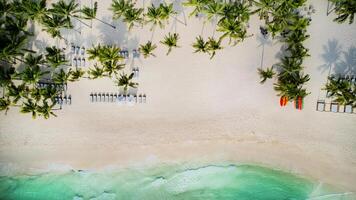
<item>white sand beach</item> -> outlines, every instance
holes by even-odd
[[[255,35],[234,47],[227,47],[218,53],[211,61],[207,55],[193,53],[192,45],[196,36],[202,33],[202,21],[193,17],[188,19],[188,9],[177,17],[184,22],[184,13],[187,19],[187,26],[173,20],[165,30],[156,29],[153,36],[153,42],[157,44],[156,57],[135,59],[130,58],[125,70],[129,71],[133,67],[139,67],[138,92],[147,94],[147,102],[135,105],[120,105],[113,103],[91,103],[88,96],[92,92],[118,92],[113,81],[105,78],[98,80],[84,80],[68,84],[68,92],[72,97],[72,103],[55,113],[59,116],[45,120],[40,118],[33,120],[30,115],[19,114],[16,108],[10,109],[7,115],[0,114],[0,160],[2,173],[13,171],[34,171],[50,169],[60,166],[69,166],[75,169],[100,169],[112,166],[123,168],[128,167],[148,167],[160,164],[193,163],[253,163],[293,172],[356,193],[356,114],[316,112],[316,101],[326,96],[321,90],[326,81],[329,71],[326,60],[334,55],[326,52],[326,47],[336,41],[340,46],[340,50],[347,52],[351,46],[356,47],[356,24],[338,24],[332,21],[333,15],[326,16],[327,0],[313,0],[308,2],[316,8],[309,30],[310,38],[306,43],[311,55],[304,63],[306,73],[310,73],[311,79],[307,87],[310,94],[305,100],[305,105],[302,111],[295,109],[291,103],[284,108],[279,107],[279,100],[270,80],[264,85],[260,85],[257,70],[261,65],[262,43],[265,43],[263,66],[267,67],[275,63],[280,44],[276,41],[263,42],[259,29],[260,20],[255,15],[251,20],[249,32]],[[70,41],[88,48],[97,43],[116,44],[131,50],[151,39],[150,27],[135,28],[129,33],[122,22],[115,19],[116,31],[94,20],[93,29],[83,26],[81,35],[73,31],[63,34]],[[175,30],[180,34],[179,48],[173,49],[171,55],[165,56],[166,48],[159,43],[165,34]],[[111,22],[110,0],[101,0],[99,4],[99,18]],[[206,38],[212,35],[214,26],[207,22],[202,35]],[[37,46],[44,41],[55,43],[44,33],[38,37]],[[332,71],[341,72],[340,65],[332,66]],[[349,71],[356,75],[356,65],[350,67]],[[82,0],[81,4],[88,5],[91,0]],[[340,52],[340,62],[344,59]]]

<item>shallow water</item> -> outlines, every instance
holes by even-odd
[[[317,184],[306,179],[295,176],[291,174],[258,166],[244,165],[230,165],[226,166],[207,166],[194,169],[179,170],[173,167],[147,170],[141,170],[82,172],[50,173],[32,176],[0,177],[0,199],[9,200],[16,200],[20,199],[31,200],[80,200],[82,199],[99,200],[191,200],[301,200],[308,199],[311,195],[315,196],[319,196],[323,195],[320,189],[316,192]],[[347,199],[344,195],[341,196],[334,195],[330,196],[320,197],[317,199]]]

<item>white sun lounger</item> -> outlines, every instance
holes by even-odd
[[[93,93],[90,93],[89,97],[90,95],[90,102],[93,102],[93,97],[94,99]]]
[[[134,96],[134,103],[138,103],[138,98],[136,93]]]
[[[345,105],[345,113],[352,113],[353,112],[353,108],[352,105]]]
[[[77,45],[75,54],[79,55],[80,47],[78,46]]]
[[[98,95],[98,102],[101,102],[102,101],[102,97],[101,93],[98,93],[97,97]]]
[[[94,102],[98,102],[99,100],[98,94],[96,92],[94,95]]]
[[[336,103],[331,103],[331,112],[339,112],[339,105]]]
[[[317,102],[317,111],[322,111],[320,112],[325,111],[325,101],[323,100],[321,100]]]
[[[72,99],[70,94],[67,99],[67,104],[70,105],[72,104]]]
[[[72,44],[71,49],[71,53],[74,54],[75,52],[76,46],[75,48],[74,44]]]
[[[113,93],[113,102],[117,102],[117,101],[118,96],[116,92],[114,95]]]
[[[142,94],[139,94],[138,102],[141,103],[142,103]]]
[[[146,95],[144,93],[142,97],[143,103],[146,103]]]
[[[123,94],[119,94],[118,101],[120,103],[124,101],[124,95]]]

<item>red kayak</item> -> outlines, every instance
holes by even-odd
[[[295,108],[299,110],[302,110],[303,106],[303,101],[302,97],[297,97],[297,99],[295,101]]]
[[[288,98],[286,96],[282,96],[280,99],[280,105],[281,107],[286,106],[288,102]]]

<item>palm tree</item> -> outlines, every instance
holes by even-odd
[[[71,71],[70,70],[67,74],[62,68],[59,73],[56,73],[54,74],[52,80],[53,78],[54,83],[62,85],[65,85],[68,81],[71,75]]]
[[[133,8],[126,10],[123,17],[123,22],[127,23],[129,31],[137,24],[142,24],[143,20],[142,16],[143,10],[142,8]]]
[[[103,77],[105,72],[103,68],[100,68],[96,63],[94,66],[94,69],[89,69],[88,74],[89,72],[90,79],[96,79],[102,77]]]
[[[213,18],[217,19],[219,15],[222,15],[224,10],[225,4],[217,1],[213,1],[209,3],[208,3],[206,7],[203,11],[207,16],[207,19],[210,20]]]
[[[7,96],[12,98],[12,101],[15,105],[20,99],[24,98],[27,98],[29,92],[29,88],[27,87],[25,83],[23,83],[17,86],[13,84],[9,85],[7,88]]]
[[[64,57],[62,50],[59,49],[54,46],[50,47],[46,47],[47,54],[46,55],[46,60],[49,65],[54,68],[58,68],[59,66],[67,64],[68,62]]]
[[[135,73],[130,73],[132,74],[128,75],[124,73],[122,74],[118,77],[115,78],[117,79],[116,82],[118,87],[123,87],[125,93],[126,93],[129,87],[136,88],[137,88],[138,85],[139,84],[132,81],[134,74]]]
[[[70,23],[62,16],[54,14],[50,14],[52,15],[46,15],[42,20],[42,24],[44,28],[42,30],[47,32],[49,34],[54,38],[58,38],[57,37],[64,40],[64,41],[68,41],[66,39],[62,37],[60,30],[62,28],[72,29],[73,27],[74,26]]]
[[[239,21],[235,20],[228,19],[224,19],[218,23],[218,26],[217,31],[222,32],[223,32],[223,34],[220,38],[220,40],[226,37],[229,37],[229,45],[233,39],[234,42],[234,46],[235,45],[239,42],[244,40],[246,36],[246,29]]]
[[[77,69],[73,71],[71,71],[69,81],[74,82],[74,81],[78,81],[85,73],[85,71],[84,71],[80,68]]]
[[[260,68],[258,70],[258,75],[259,73],[261,80],[260,82],[261,84],[266,83],[264,82],[268,79],[274,78],[273,77],[275,74],[274,70],[273,72],[273,67],[269,68],[266,68],[268,69],[264,70]]]
[[[118,47],[114,45],[106,45],[108,46],[104,46],[100,48],[99,49],[99,54],[98,60],[102,63],[110,62],[114,62],[123,61],[124,58],[120,55],[120,53],[121,49]]]
[[[168,50],[166,54],[167,56],[170,53],[173,47],[175,48],[180,47],[177,44],[179,37],[178,33],[172,33],[174,34],[168,33],[168,35],[164,37],[164,40],[159,43],[161,43],[167,46],[168,48]]]
[[[9,110],[11,105],[11,100],[10,102],[9,98],[0,98],[0,111],[5,111],[5,115],[6,115],[8,110]]]
[[[42,23],[43,19],[48,13],[48,11],[46,7],[46,0],[22,0],[22,1],[19,6],[20,6],[22,12],[20,13],[23,14],[32,20],[36,20],[38,22]]]
[[[118,64],[118,61],[112,61],[114,62],[109,61],[104,63],[103,62],[103,67],[105,73],[106,71],[109,77],[113,76],[111,75],[113,74],[117,75],[119,71],[124,68],[125,64]]]
[[[33,54],[29,54],[25,57],[24,64],[25,64],[29,66],[39,66],[45,64],[46,61],[44,60],[42,55],[34,56]]]
[[[339,79],[335,79],[331,77],[329,77],[328,80],[327,84],[326,84],[324,89],[326,90],[330,97],[333,97],[335,101],[342,105],[354,104],[355,102],[355,85],[352,86],[351,82],[347,80]]]
[[[264,19],[267,24],[269,21],[269,14],[270,14],[273,9],[274,11],[274,6],[276,3],[276,1],[272,0],[260,0],[256,1],[254,0],[253,2],[257,9],[250,14],[253,14],[258,13],[260,19]]]
[[[12,83],[13,78],[16,74],[15,69],[14,67],[8,67],[8,68],[4,66],[0,66],[0,87],[2,87],[4,88]]]
[[[113,19],[118,19],[122,17],[126,11],[133,8],[135,6],[130,2],[132,1],[124,0],[113,0],[110,10],[114,11],[113,12]]]
[[[328,0],[331,2],[335,5],[335,13],[336,13],[338,17],[333,20],[338,23],[343,23],[347,21],[348,19],[349,24],[352,24],[354,21],[356,10],[356,2],[352,0]]]
[[[1,15],[5,17],[5,19],[8,15],[12,14],[15,9],[15,7],[12,2],[11,2],[7,0],[0,0],[0,11]]]
[[[224,48],[221,46],[221,42],[220,38],[217,42],[214,38],[210,37],[209,37],[207,42],[208,46],[208,52],[209,52],[211,56],[210,59],[212,59],[215,55],[217,50],[220,50]]]
[[[98,3],[96,2],[94,2],[94,4],[93,8],[87,7],[85,5],[81,11],[84,16],[82,17],[83,19],[92,20],[94,19],[113,28],[114,29],[116,29],[116,26],[113,25],[101,20],[97,18],[96,18],[98,6]]]
[[[51,99],[53,103],[54,102],[54,98],[58,96],[61,92],[61,90],[57,89],[57,87],[50,85],[49,85],[46,87],[41,89],[40,92],[40,93],[44,100]]]
[[[29,65],[25,67],[25,68],[19,75],[22,81],[27,84],[31,84],[33,85],[39,82],[43,75],[50,73],[48,72],[50,71],[45,71],[41,70],[41,68],[37,65],[32,65],[34,66]]]
[[[199,37],[196,37],[196,42],[192,44],[193,48],[195,48],[194,54],[195,53],[200,52],[204,53],[208,52],[208,42],[205,42],[203,38],[201,36],[197,36]]]
[[[88,59],[91,60],[93,60],[99,58],[100,54],[101,51],[102,53],[102,48],[100,44],[96,45],[95,47],[95,45],[91,48],[87,50],[87,54],[89,55]]]
[[[4,31],[0,31],[0,50],[1,48],[0,55],[0,60],[2,60],[13,64],[12,60],[17,58],[19,56],[23,56],[24,54],[25,49],[24,48],[27,44],[28,39],[27,35],[22,35],[19,33],[15,33]]]
[[[147,13],[145,15],[146,19],[147,17],[146,23],[152,23],[152,26],[150,30],[153,30],[158,24],[160,28],[164,28],[164,24],[162,20],[162,14],[163,16],[162,9],[160,7],[156,8],[153,4],[149,7],[148,8]]]
[[[38,114],[39,115],[43,116],[46,119],[48,119],[51,115],[57,117],[57,115],[55,115],[53,111],[53,107],[55,106],[55,103],[53,103],[50,105],[44,100],[41,106],[37,106],[36,110]]]
[[[30,113],[32,114],[32,118],[35,119],[38,113],[38,105],[31,100],[33,99],[27,99],[27,102],[24,102],[22,106],[21,107],[20,112],[23,113]]]
[[[146,44],[140,45],[139,51],[143,54],[144,58],[149,58],[147,57],[151,56],[155,57],[155,53],[154,55],[153,52],[157,47],[157,45],[151,43],[153,42],[149,41]]]
[[[52,4],[52,8],[48,10],[52,13],[56,15],[61,16],[65,18],[69,26],[72,27],[71,18],[71,17],[75,18],[79,18],[80,17],[76,14],[80,12],[79,8],[79,4],[77,2],[76,4],[74,0],[69,0],[69,2],[67,4],[64,0],[60,0],[57,2]]]
[[[36,103],[40,101],[42,97],[42,89],[34,87],[35,88],[31,88],[29,92],[30,97],[34,100],[36,101]]]
[[[168,21],[170,17],[171,16],[177,14],[176,10],[175,12],[173,8],[173,3],[167,4],[163,3],[165,4],[160,4],[159,8],[161,11],[161,20],[166,21],[168,24]]]
[[[183,3],[183,5],[189,7],[193,7],[194,9],[189,15],[189,17],[194,16],[192,15],[196,16],[204,10],[206,5],[209,3],[209,0],[188,0],[188,1]]]

